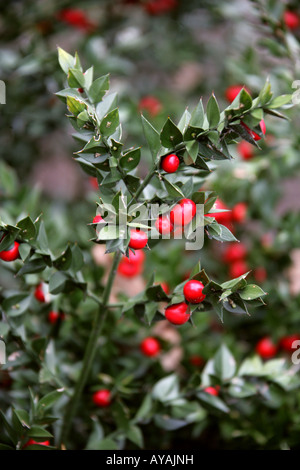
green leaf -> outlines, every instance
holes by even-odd
[[[156,425],[158,427],[168,431],[173,431],[177,429],[179,429],[187,425],[188,423],[187,421],[178,419],[170,418],[169,416],[156,414],[155,416],[154,414],[154,421]]]
[[[150,394],[148,394],[144,399],[134,418],[134,422],[138,422],[142,421],[147,418],[152,411],[153,407],[153,403],[152,398]]]
[[[22,426],[29,429],[30,427],[30,418],[28,412],[25,410],[22,409],[18,410],[14,410],[14,414],[16,415]]]
[[[66,250],[56,259],[53,262],[54,267],[59,270],[64,271],[66,271],[71,266],[72,260],[72,251],[69,245]]]
[[[136,168],[139,163],[141,155],[141,151],[139,147],[135,149],[131,150],[123,155],[120,160],[120,166],[128,171],[131,171]]]
[[[99,446],[103,440],[104,434],[103,428],[99,422],[98,421],[96,417],[93,418],[93,429],[89,437],[85,450],[100,450]]]
[[[19,235],[24,239],[29,240],[35,238],[36,234],[36,229],[34,224],[29,216],[19,221],[16,226],[20,229],[20,231]]]
[[[151,153],[154,160],[156,159],[159,150],[161,145],[160,142],[160,136],[158,132],[146,118],[142,115],[141,118],[142,118],[142,122],[144,134]]]
[[[189,113],[188,109],[185,109],[185,110],[179,121],[177,126],[179,130],[183,133],[188,125],[191,118],[191,114]]]
[[[49,438],[53,437],[52,434],[42,427],[37,425],[33,425],[30,429],[28,433],[28,436],[34,438]]]
[[[236,364],[235,360],[233,356],[229,350],[225,345],[221,345],[214,357],[214,369],[216,376],[220,378],[222,382],[223,381],[227,380],[233,377],[235,373],[236,369]]]
[[[109,112],[102,120],[100,126],[100,133],[104,136],[109,136],[113,134],[116,130],[119,125],[119,112],[118,108],[115,108],[115,109]]]
[[[252,106],[252,99],[250,95],[246,90],[247,89],[243,88],[242,89],[239,95],[240,107],[243,111],[249,110]]]
[[[200,128],[203,126],[205,113],[204,112],[203,104],[202,99],[200,99],[196,107],[193,111],[191,115],[191,118],[189,124],[191,126],[199,127]]]
[[[217,127],[219,123],[220,119],[220,112],[218,104],[216,99],[214,95],[212,94],[207,104],[206,112],[209,125],[210,128]]]
[[[207,226],[207,229],[211,237],[216,240],[224,242],[237,241],[237,240],[230,230],[225,226],[221,224],[216,224],[214,223]]]
[[[272,98],[273,94],[271,90],[271,85],[269,81],[270,80],[267,80],[264,86],[259,94],[259,101],[262,106],[264,106],[268,103],[269,103]]]
[[[286,94],[274,98],[268,105],[269,110],[270,109],[274,109],[279,108],[291,102],[292,96],[291,94]]]
[[[126,432],[126,436],[128,439],[139,447],[143,449],[144,445],[143,435],[139,427],[133,424],[131,424],[129,428]]]
[[[178,377],[174,374],[173,374],[159,380],[154,386],[152,390],[152,396],[153,398],[162,402],[166,402],[174,400],[179,397],[179,386]]]
[[[181,132],[178,128],[173,122],[170,118],[168,118],[160,134],[160,140],[162,145],[166,148],[170,149],[183,142],[183,136]]]
[[[30,296],[26,293],[21,293],[16,295],[15,295],[8,298],[4,299],[2,306],[8,317],[15,317],[21,315],[26,312],[29,308],[31,300]]]
[[[222,400],[218,397],[207,393],[203,391],[197,393],[197,397],[203,402],[207,404],[211,407],[217,409],[217,410],[225,413],[229,413],[230,410],[223,400]]]
[[[166,178],[163,176],[162,175],[163,180],[166,190],[171,198],[179,198],[184,197],[184,195],[181,190],[178,186],[172,183]]]
[[[105,75],[105,76],[100,77],[93,82],[88,91],[88,95],[92,103],[99,103],[108,90],[109,88],[109,75]]]
[[[83,111],[87,108],[87,106],[83,101],[78,98],[70,96],[67,96],[67,107],[70,112],[75,116],[77,116]]]
[[[107,438],[106,438],[99,442],[98,449],[96,450],[118,450],[118,447],[116,443],[113,439]]]
[[[147,288],[146,291],[146,295],[148,299],[156,302],[167,301],[169,301],[169,297],[168,296],[164,291],[161,286],[161,285],[157,284],[159,285],[154,285]]]
[[[63,394],[64,390],[62,389],[60,390],[56,390],[52,392],[49,393],[39,400],[38,405],[38,410],[43,411],[52,406]]]
[[[103,98],[103,100],[96,105],[96,114],[100,122],[104,117],[104,116],[117,107],[118,102],[118,98],[117,93],[111,93]]]
[[[49,284],[49,292],[52,294],[57,294],[63,291],[66,283],[68,279],[66,275],[64,273],[60,272],[56,272],[50,277]]]
[[[83,74],[83,72],[77,69],[74,69],[70,68],[68,72],[68,78],[67,76],[68,83],[71,88],[78,88],[85,87],[85,77]]]
[[[248,284],[244,289],[239,292],[240,297],[244,300],[253,300],[263,296],[266,295],[266,291],[265,293],[259,286],[251,284]]]
[[[68,74],[69,68],[73,68],[75,64],[75,58],[67,52],[62,49],[63,48],[58,47],[58,57],[59,63],[61,67],[66,74]]]
[[[41,257],[33,259],[31,257],[30,261],[26,262],[17,273],[17,276],[21,276],[25,274],[33,273],[37,273],[43,271],[47,266],[47,265],[43,258],[42,259]]]

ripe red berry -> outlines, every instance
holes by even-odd
[[[149,357],[153,357],[158,355],[161,349],[159,341],[156,338],[152,337],[147,337],[141,342],[140,347],[141,350],[144,355]]]
[[[147,245],[148,239],[147,233],[141,230],[137,229],[131,229],[130,234],[130,241],[128,246],[136,250],[144,248]]]
[[[209,386],[205,388],[204,391],[205,392],[209,394],[214,396],[218,396],[219,394],[219,387],[215,387]]]
[[[141,99],[139,103],[139,107],[140,111],[145,110],[149,113],[151,117],[154,117],[158,115],[162,109],[162,105],[160,101],[156,98],[155,97],[150,95],[151,96],[146,96]]]
[[[50,446],[50,441],[48,440],[40,442],[36,441],[32,439],[29,439],[27,443],[23,446],[23,449],[29,446],[33,445]]]
[[[92,189],[97,190],[99,189],[98,182],[97,178],[95,177],[90,176],[89,179],[90,184],[92,188]]]
[[[161,166],[164,171],[168,173],[172,173],[176,172],[179,166],[180,162],[180,161],[177,155],[175,154],[171,154],[166,156],[162,159]]]
[[[241,120],[241,124],[247,131],[252,138],[253,139],[256,141],[257,141],[261,140],[261,136],[260,136],[248,126],[243,122]]]
[[[266,125],[264,120],[263,118],[260,122],[260,127],[263,134],[264,136],[266,133]]]
[[[126,262],[132,265],[138,265],[142,264],[145,260],[146,256],[144,252],[140,250],[138,250],[134,252],[131,250],[129,250],[129,258],[125,256],[122,257],[122,262]]]
[[[289,353],[294,351],[295,349],[299,347],[299,343],[294,343],[296,341],[300,341],[300,335],[298,334],[293,334],[281,338],[279,342],[279,344],[280,348]],[[293,343],[294,345],[294,347],[293,348]]]
[[[287,28],[292,30],[298,28],[300,24],[300,18],[298,14],[296,12],[287,10],[288,11],[285,11],[283,16],[284,22]]]
[[[233,207],[232,212],[232,220],[238,223],[242,223],[246,220],[248,207],[246,203],[240,202],[242,203],[238,203]]]
[[[84,89],[82,88],[78,88],[78,92],[80,93],[84,93]]]
[[[186,198],[179,201],[170,212],[170,220],[172,224],[180,226],[184,226],[189,224],[192,220],[196,214],[196,204],[190,199],[186,199]]]
[[[249,268],[247,264],[244,260],[236,260],[230,265],[229,274],[231,278],[237,278],[246,273],[249,271]]]
[[[101,215],[96,215],[93,219],[93,224],[97,224],[103,221],[104,221],[104,220]]]
[[[62,10],[58,13],[58,18],[68,24],[76,28],[87,32],[91,31],[95,29],[95,25],[87,18],[84,11],[80,9],[67,8]]]
[[[275,345],[270,337],[263,337],[257,344],[255,349],[257,354],[263,358],[264,359],[269,359],[273,358],[276,355],[278,347]]]
[[[169,285],[165,282],[161,282],[160,284],[164,292],[168,295],[170,293],[170,289]]]
[[[267,277],[267,272],[265,268],[263,267],[259,267],[255,269],[253,273],[254,277],[256,280],[256,281],[261,283],[265,281]]]
[[[188,321],[190,317],[189,308],[187,304],[183,302],[171,305],[165,309],[165,316],[167,320],[171,323],[175,325],[181,325],[187,322]]]
[[[222,200],[218,198],[215,203],[213,207],[214,211],[219,209],[227,212],[221,212],[209,213],[204,216],[208,217],[214,217],[218,223],[223,225],[229,228],[231,228],[232,213],[231,212],[228,207]]]
[[[252,144],[248,142],[243,140],[237,144],[237,149],[239,154],[243,160],[249,160],[253,158],[254,154],[254,148]]]
[[[193,304],[197,304],[203,302],[206,296],[202,292],[204,288],[204,286],[202,282],[195,280],[190,280],[184,285],[183,292],[185,298],[187,302],[189,302]]]
[[[144,5],[145,10],[151,15],[160,15],[166,13],[171,10],[177,7],[179,1],[175,0],[148,0]]]
[[[40,283],[36,288],[34,292],[34,296],[38,301],[42,303],[46,302],[46,299],[44,289],[44,284],[42,283]]]
[[[0,252],[0,259],[9,262],[16,260],[19,256],[19,243],[16,241],[14,241],[13,245],[8,249]]]
[[[157,219],[155,223],[155,226],[157,230],[160,234],[165,235],[169,234],[174,231],[174,226],[172,222],[170,221],[169,217],[164,215],[160,215]]]
[[[121,260],[118,267],[117,271],[121,276],[129,278],[134,277],[142,273],[142,264],[136,263],[131,263],[124,261],[126,260]]]
[[[190,364],[191,364],[196,367],[200,367],[203,366],[204,362],[204,360],[201,356],[197,355],[191,355],[189,359]]]
[[[225,96],[228,102],[233,102],[234,100],[243,88],[250,94],[249,90],[244,86],[242,85],[232,85],[227,88],[225,92]]]
[[[65,318],[64,314],[56,311],[50,311],[48,315],[48,319],[49,323],[54,324],[56,324],[59,319],[63,320]]]
[[[247,250],[245,245],[241,242],[234,242],[229,244],[226,248],[224,252],[223,258],[224,262],[229,263],[235,262],[235,261],[243,259],[247,254]]]
[[[99,407],[108,407],[111,403],[111,392],[107,389],[102,389],[97,391],[93,394],[92,399],[94,404]]]

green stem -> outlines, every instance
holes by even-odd
[[[130,201],[128,205],[128,208],[136,201],[145,188],[149,183],[152,178],[156,172],[156,165],[148,174],[141,185],[138,189],[135,194]]]
[[[76,383],[73,395],[66,410],[62,427],[60,445],[65,443],[68,437],[73,421],[76,412],[82,395],[83,390],[86,384],[94,358],[97,346],[97,341],[98,339],[106,319],[109,310],[108,306],[108,302],[117,269],[121,256],[121,252],[119,251],[115,253],[114,259],[101,302],[97,297],[93,295],[92,298],[97,299],[99,304],[99,308],[95,317],[93,326],[86,348],[80,375]]]

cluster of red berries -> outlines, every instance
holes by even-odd
[[[249,267],[247,263],[246,259],[248,252],[247,248],[244,243],[240,242],[233,242],[228,245],[225,250],[223,254],[223,261],[229,265],[229,274],[231,278],[236,278],[244,274],[249,271]],[[259,282],[264,282],[267,277],[267,270],[263,267],[257,267],[253,272],[255,279]]]
[[[126,277],[130,278],[135,276],[141,274],[143,270],[143,265],[146,257],[144,252],[140,250],[138,250],[134,252],[130,250],[129,253],[129,257],[123,256],[119,264],[118,269],[118,273],[123,276]]]
[[[257,344],[255,349],[257,354],[264,359],[270,359],[276,356],[279,350],[281,350],[287,353],[292,353],[296,349],[293,345],[295,341],[300,341],[300,335],[296,334],[286,336],[282,337],[277,344],[273,342],[272,338],[268,336],[263,337]],[[295,345],[298,347],[298,344]]]
[[[183,292],[186,302],[182,302],[170,305],[165,310],[165,318],[171,323],[175,325],[181,325],[186,323],[190,318],[190,308],[188,303],[193,304],[198,304],[204,301],[205,297],[207,297],[203,293],[204,286],[202,282],[193,279],[184,284]]]
[[[185,198],[177,203],[173,208],[168,215],[160,215],[155,222],[155,226],[157,230],[160,234],[165,235],[173,233],[175,228],[181,230],[185,226],[189,224],[196,215],[196,205],[191,199]]]

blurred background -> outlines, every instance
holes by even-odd
[[[65,115],[65,106],[54,93],[65,87],[64,78],[57,61],[58,45],[72,54],[77,50],[84,68],[94,65],[95,76],[110,74],[111,92],[118,92],[125,144],[146,147],[139,114],[143,113],[158,129],[169,116],[176,122],[186,107],[193,108],[202,96],[205,104],[213,91],[222,109],[228,105],[228,88],[234,85],[246,86],[254,98],[269,77],[275,96],[295,92],[291,84],[300,77],[299,61],[300,15],[298,2],[237,0],[232,2],[208,0],[185,2],[181,0],[51,1],[11,0],[8,5],[0,5],[0,78],[6,84],[6,105],[1,105],[0,126],[0,218],[11,223],[28,214],[33,218],[43,213],[52,249],[58,252],[71,240],[88,251],[98,267],[97,275],[103,276],[109,262],[99,246],[91,248],[92,229],[88,225],[95,215],[99,191],[96,181],[84,173],[71,156],[78,149]],[[227,246],[207,239],[201,252],[185,252],[180,241],[162,242],[148,253],[142,271],[130,276],[119,271],[112,300],[117,301],[126,293],[132,296],[141,291],[153,270],[169,292],[187,276],[197,260],[216,281],[222,282],[240,275],[241,270],[250,270],[251,279],[267,292],[266,306],[257,308],[248,318],[242,315],[227,315],[223,324],[216,315],[206,314],[196,319],[197,329],[191,328],[169,334],[160,329],[153,332],[173,344],[163,366],[166,371],[187,370],[190,374],[201,369],[223,340],[239,360],[252,353],[261,338],[267,336],[276,344],[276,354],[290,361],[291,348],[279,346],[282,338],[300,334],[300,216],[299,105],[285,105],[288,121],[271,115],[265,117],[266,135],[258,150],[245,142],[233,146],[235,160],[221,164],[218,170],[205,182],[205,188],[215,190],[226,207],[233,210],[226,221],[244,246],[244,254],[236,259],[226,255]],[[257,445],[264,445],[272,432],[261,427],[261,433],[252,432],[251,437]],[[144,147],[138,173],[142,177],[146,175],[151,156]],[[269,397],[270,408],[281,407],[284,396]],[[12,281],[7,271],[0,269],[2,286],[7,287]],[[294,403],[286,414],[286,422],[291,423]],[[220,441],[232,432],[227,422],[223,434]],[[129,328],[128,335],[135,331]]]

